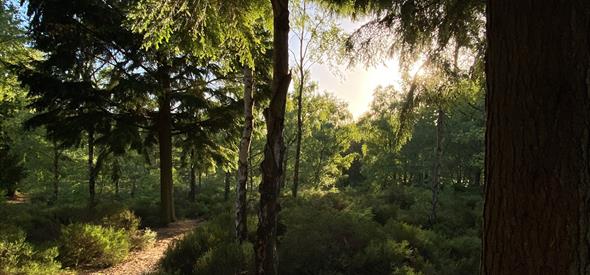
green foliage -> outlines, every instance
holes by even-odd
[[[351,142],[357,139],[359,134],[352,122],[352,115],[348,112],[346,104],[327,92],[318,94],[317,83],[307,82],[304,87],[303,106],[303,120],[300,177],[300,189],[309,189],[328,190],[336,188],[337,181],[342,178],[344,173],[351,165],[357,156],[354,152],[347,151]],[[287,144],[288,156],[294,156],[297,118],[296,100],[294,96],[288,102],[286,117],[285,138]],[[289,161],[287,169],[287,181],[292,176],[291,172],[295,161]]]
[[[124,230],[117,229],[110,227],[103,227],[98,225],[82,224],[76,223],[65,227],[62,231],[62,235],[60,239],[59,256],[61,262],[66,266],[78,267],[82,266],[87,267],[105,267],[114,265],[124,260],[128,253],[130,246],[127,234]]]
[[[253,249],[251,244],[244,244],[240,245],[235,241],[233,229],[233,221],[231,215],[220,215],[212,220],[202,224],[194,231],[188,234],[183,238],[174,242],[167,250],[164,257],[160,261],[161,270],[167,274],[234,274],[244,271],[253,271]]]
[[[114,214],[104,217],[101,223],[103,227],[113,228],[119,230],[123,230],[127,235],[131,250],[141,250],[147,248],[155,243],[156,233],[148,228],[143,230],[138,229],[141,223],[141,219],[134,214],[131,210],[125,209]]]
[[[57,248],[53,247],[42,250],[38,250],[25,240],[25,234],[20,229],[5,227],[0,233],[0,273],[5,274],[53,274],[62,273],[60,264],[55,259],[58,254]]]
[[[201,59],[219,59],[228,53],[236,53],[241,63],[254,68],[254,56],[261,38],[256,36],[256,31],[260,26],[261,22],[269,19],[270,6],[268,1],[256,0],[245,0],[235,1],[230,4],[220,0],[192,1],[180,1],[172,3],[150,0],[143,0],[137,2],[128,15],[128,24],[133,31],[143,35],[145,48],[158,48],[164,45],[172,45],[174,51],[190,52]],[[268,25],[268,22],[263,22],[262,25]]]
[[[14,196],[18,183],[26,176],[24,168],[22,163],[19,158],[9,151],[8,148],[3,148],[0,144],[0,169],[2,172],[0,175],[0,188],[6,190],[8,196]]]
[[[102,225],[106,227],[112,227],[117,229],[121,229],[126,231],[133,232],[137,231],[141,221],[132,211],[125,209],[105,217],[102,220]]]

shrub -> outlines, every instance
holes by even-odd
[[[130,247],[127,234],[122,230],[110,227],[106,228],[98,225],[84,224],[75,223],[68,226],[63,229],[60,241],[59,256],[62,263],[67,266],[78,267],[78,266],[95,267],[107,267],[119,263],[126,257]]]
[[[22,230],[12,227],[10,228],[6,227],[0,234],[0,274],[55,274],[60,273],[60,264],[54,260],[57,256],[57,248],[53,247],[45,250],[37,250],[30,244],[25,241],[25,235]]]
[[[160,218],[159,205],[151,200],[152,199],[146,200],[137,200],[132,203],[131,208],[136,215],[141,218],[141,227],[155,227],[161,225]]]
[[[124,209],[104,217],[103,216],[101,224],[106,227],[112,227],[117,229],[121,229],[127,231],[131,233],[138,231],[141,220],[130,210]]]
[[[368,246],[372,239],[384,239],[379,224],[373,221],[370,216],[362,211],[340,211],[333,207],[332,199],[326,204],[331,206],[317,209],[317,205],[324,204],[319,202],[304,204],[286,209],[282,213],[281,222],[286,228],[285,234],[279,237],[279,258],[282,262],[279,266],[281,274],[317,274],[332,273],[345,270],[351,272],[351,267],[355,258]]]
[[[128,237],[131,250],[142,250],[154,244],[156,237],[156,233],[148,228],[140,231],[139,227],[141,223],[141,219],[134,214],[133,211],[126,209],[121,209],[121,210],[103,218],[101,224],[105,227],[110,227],[125,231]]]
[[[363,253],[358,256],[353,266],[354,269],[356,269],[355,274],[390,274],[400,267],[407,267],[404,269],[413,270],[413,268],[405,266],[406,263],[415,262],[415,256],[412,249],[407,241],[398,242],[391,240],[387,240],[383,241],[373,241],[365,248]]]
[[[155,243],[157,234],[153,231],[148,228],[147,228],[143,230],[137,230],[134,235],[129,235],[129,240],[131,248],[131,249],[136,250],[142,250],[151,246]]]
[[[236,274],[242,271],[253,270],[253,250],[250,244],[238,245],[235,241],[233,233],[233,223],[232,216],[228,215],[221,215],[208,222],[203,224],[183,238],[174,242],[167,250],[160,262],[160,267],[161,271],[168,274]]]

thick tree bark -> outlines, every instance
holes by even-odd
[[[168,224],[176,220],[174,206],[173,188],[172,167],[172,144],[171,125],[172,121],[171,117],[170,94],[169,95],[170,85],[167,73],[162,73],[161,81],[163,88],[163,93],[159,99],[159,113],[157,126],[158,132],[160,167],[160,193],[161,197],[160,214],[161,222],[164,224]]]
[[[267,128],[267,138],[264,151],[264,159],[261,165],[262,175],[262,181],[259,188],[260,196],[259,222],[255,247],[256,274],[273,275],[277,273],[278,258],[276,248],[276,236],[277,218],[280,207],[278,201],[278,192],[281,175],[283,171],[282,165],[283,159],[283,149],[284,145],[283,136],[285,109],[288,88],[291,78],[289,71],[289,53],[288,49],[289,27],[289,17],[288,0],[271,0],[274,18],[273,52],[273,69],[272,94],[269,107],[264,111]]]
[[[517,0],[492,1],[487,0],[488,46],[486,74],[488,80],[485,184],[486,188],[482,274],[590,274],[590,92],[590,6],[587,0],[558,1],[554,0],[539,1]]]
[[[434,225],[436,223],[437,215],[438,196],[440,189],[440,172],[442,164],[442,159],[443,153],[442,144],[444,140],[444,117],[445,115],[443,110],[439,108],[437,111],[436,132],[436,137],[435,158],[431,182],[431,191],[432,195],[431,202],[431,211],[429,221],[430,225]]]
[[[95,146],[94,141],[94,131],[89,129],[88,134],[88,174],[89,202],[92,206],[95,202],[96,192],[96,182],[94,162],[94,152]]]
[[[254,83],[252,71],[249,67],[244,67],[244,118],[245,118],[241,141],[240,142],[238,166],[237,186],[236,207],[236,213],[235,228],[237,240],[241,243],[247,239],[247,195],[246,193],[249,170],[249,161],[251,140],[253,129],[253,97]]]

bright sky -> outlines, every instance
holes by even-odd
[[[314,65],[311,70],[311,76],[312,80],[318,82],[320,91],[327,91],[333,94],[347,103],[349,110],[353,115],[355,119],[359,117],[368,109],[373,97],[373,92],[377,86],[399,85],[401,81],[401,77],[397,60],[391,59],[375,67],[366,67],[363,65],[358,65],[352,68],[343,65],[339,68],[341,76],[335,76],[326,65]],[[363,22],[352,22],[348,20],[341,20],[340,23],[345,32],[350,33],[362,25]]]

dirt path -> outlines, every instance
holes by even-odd
[[[162,257],[166,249],[172,241],[181,238],[186,233],[197,227],[198,221],[196,220],[184,220],[173,223],[168,227],[155,230],[157,234],[157,240],[154,246],[141,251],[131,252],[126,261],[118,265],[106,269],[80,272],[78,274],[91,274],[96,275],[101,274],[110,274],[117,275],[121,274],[130,275],[136,275],[148,273],[155,271],[158,260]]]

